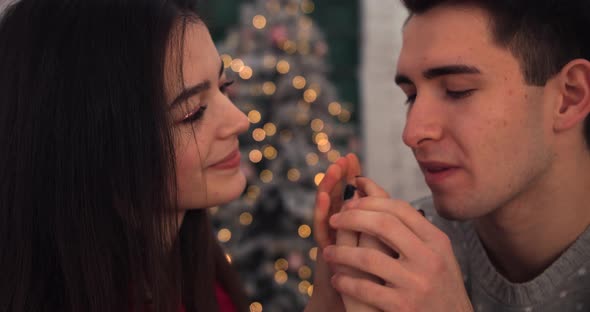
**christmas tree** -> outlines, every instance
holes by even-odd
[[[241,6],[240,23],[218,47],[229,76],[234,75],[236,83],[229,93],[236,105],[246,113],[251,123],[249,131],[240,138],[243,168],[248,180],[248,187],[241,198],[224,207],[211,209],[218,239],[223,243],[229,258],[240,273],[248,293],[253,302],[250,307],[252,311],[301,311],[313,290],[313,269],[317,251],[311,233],[311,226],[316,187],[328,165],[347,152],[358,152],[358,134],[351,122],[351,108],[339,103],[336,89],[327,79],[329,66],[325,58],[329,47],[309,15],[314,9],[314,3],[308,0],[258,0]]]

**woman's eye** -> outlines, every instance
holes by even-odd
[[[190,123],[199,120],[203,115],[208,106],[205,105],[201,105],[198,109],[194,111],[189,113],[182,119],[182,123]]]
[[[227,82],[226,82],[221,85],[219,89],[221,92],[225,94],[226,93],[228,88],[233,84],[234,84],[234,80],[232,80]]]
[[[458,90],[460,91],[448,90],[446,92],[447,96],[448,96],[453,99],[461,99],[469,96],[476,90],[474,89],[470,89],[466,90]]]

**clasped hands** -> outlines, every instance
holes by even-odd
[[[388,311],[473,311],[463,281],[461,271],[453,252],[450,239],[407,202],[393,199],[380,187],[368,178],[360,177],[361,168],[357,157],[350,153],[330,166],[318,188],[314,216],[314,235],[319,248],[315,280],[314,294],[306,311],[336,311],[359,312]],[[343,193],[346,184],[356,187],[347,187],[350,199],[344,200]]]

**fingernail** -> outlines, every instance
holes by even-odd
[[[418,211],[424,218],[425,214],[424,210],[420,209],[418,209]]]
[[[330,259],[333,254],[333,251],[331,247],[329,246],[325,248],[323,252],[324,259]]]
[[[354,195],[354,194],[357,189],[354,185],[348,184],[347,184],[344,191],[343,199],[346,200],[351,199]]]

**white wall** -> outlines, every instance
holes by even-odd
[[[405,119],[406,106],[403,104],[406,98],[394,82],[396,63],[401,46],[401,27],[408,13],[398,0],[361,0],[362,45],[361,52],[361,64],[359,82],[361,90],[361,110],[363,126],[364,154],[364,174],[378,182],[382,186],[394,197],[409,200],[428,195],[429,191],[410,151],[403,143],[401,137]]]

